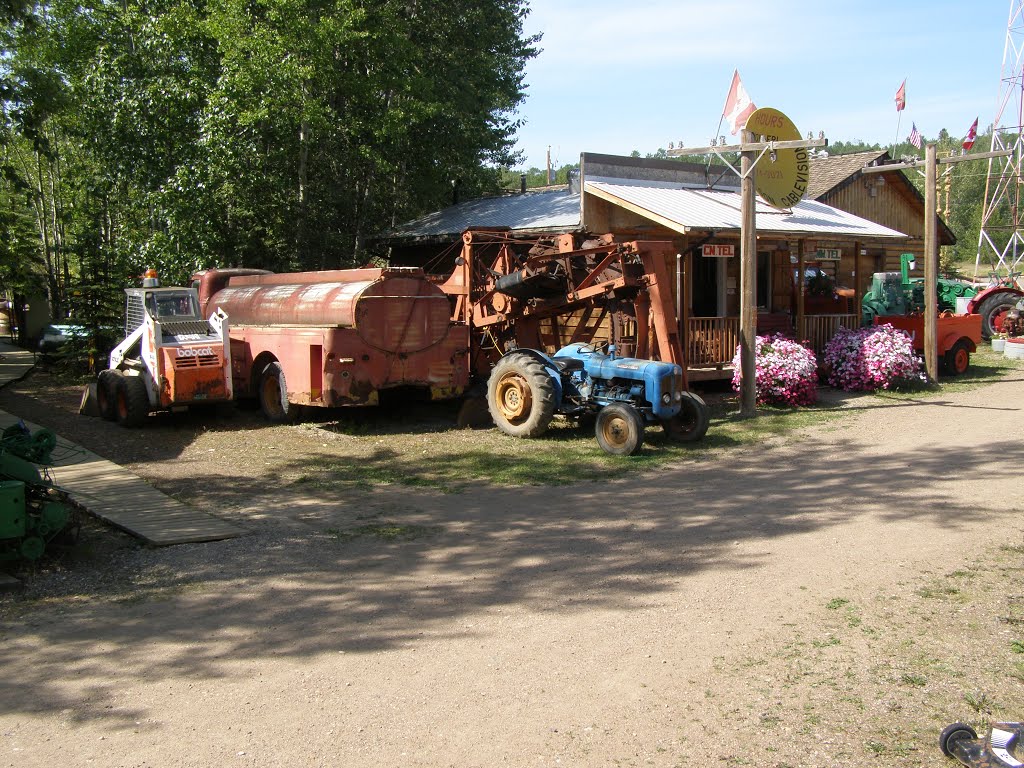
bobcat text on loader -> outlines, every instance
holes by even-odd
[[[194,405],[230,402],[233,397],[229,356],[225,352],[228,336],[227,314],[217,309],[205,320],[200,313],[198,295],[192,287],[160,287],[155,271],[146,272],[142,288],[126,288],[125,339],[110,352],[108,369],[99,372],[96,384],[97,403],[101,416],[125,426],[138,426],[151,411],[183,409]]]

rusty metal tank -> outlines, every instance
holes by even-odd
[[[385,268],[273,274],[238,274],[241,270],[222,275],[218,269],[201,276],[200,293],[206,313],[220,307],[227,313],[231,326],[303,326],[353,328],[369,346],[391,353],[407,354],[428,348],[444,340],[449,330],[451,310],[448,297],[417,268]]]

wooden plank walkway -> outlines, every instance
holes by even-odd
[[[63,456],[50,471],[51,480],[70,494],[73,500],[95,516],[154,546],[213,541],[246,535],[248,531],[234,524],[175,500],[152,487],[141,478],[129,472],[122,467],[59,437],[56,454]],[[16,422],[18,418],[0,410],[0,430]],[[40,427],[25,422],[33,432]]]

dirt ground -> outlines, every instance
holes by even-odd
[[[152,550],[90,525],[75,560],[34,574],[24,595],[0,598],[0,764],[16,766],[845,766],[937,766],[951,764],[937,749],[938,732],[952,721],[1024,720],[1024,527],[1019,469],[1024,459],[1024,370],[1016,369],[996,383],[970,391],[893,401],[857,399],[844,418],[758,446],[712,451],[623,478],[567,485],[498,487],[474,481],[459,493],[405,485],[340,487],[296,481],[352,436],[313,424],[263,428],[255,415],[157,425],[158,436],[72,415],[78,393],[31,379],[0,393],[0,408],[57,428],[63,436],[130,467],[163,489],[245,525],[253,534],[236,540]],[[449,431],[439,423],[410,427],[403,439],[479,445],[487,433]]]

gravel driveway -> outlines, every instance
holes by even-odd
[[[701,457],[627,479],[556,487],[471,487],[459,494],[403,487],[333,493],[330,488],[283,486],[272,473],[244,491],[220,480],[215,495],[205,492],[201,440],[152,459],[254,533],[242,539],[153,550],[107,535],[80,568],[41,573],[25,596],[0,599],[0,756],[11,766],[792,766],[936,766],[948,764],[936,747],[937,733],[950,721],[1024,720],[1024,606],[1020,468],[1024,459],[1024,369],[996,383],[963,393],[894,401],[859,399],[844,419],[765,445]],[[230,473],[233,457],[217,455],[218,471]],[[243,431],[235,454],[247,451]]]

